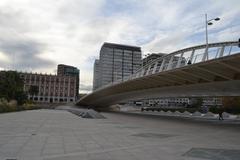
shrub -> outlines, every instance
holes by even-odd
[[[6,99],[2,98],[0,100],[0,112],[7,112],[8,110],[8,106],[7,108],[8,103]]]
[[[12,100],[8,102],[6,99],[2,98],[0,100],[0,113],[9,112],[20,111],[24,110],[28,110],[39,109],[39,107],[35,105],[35,104],[30,101],[29,101],[23,105],[19,106],[18,105],[16,100]]]
[[[21,79],[20,74],[15,71],[0,71],[0,98],[3,98],[9,101],[10,100],[14,99],[17,100],[19,105],[22,105],[27,98],[26,95],[23,90],[24,83],[22,77]]]
[[[209,109],[209,111],[216,114],[219,113],[219,108],[215,106],[211,106]]]

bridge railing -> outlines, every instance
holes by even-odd
[[[133,79],[149,75],[154,74],[165,71],[190,65],[210,60],[220,58],[226,56],[232,55],[236,53],[240,53],[240,49],[238,46],[238,41],[229,41],[231,42],[226,42],[214,43],[208,44],[208,48],[206,45],[200,45],[176,51],[165,55],[138,69],[135,73],[130,76],[125,78],[118,81],[113,82],[101,87],[97,90],[116,84]]]
[[[131,75],[129,79],[132,79],[149,75],[169,70],[194,64],[214,59],[234,54],[240,52],[240,47],[239,49],[237,40],[232,42],[213,43],[208,45],[208,48],[206,48],[206,45],[201,45],[188,48],[176,51],[161,57],[153,61],[147,65],[141,68],[136,72],[132,75]]]

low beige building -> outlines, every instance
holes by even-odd
[[[24,81],[24,89],[28,94],[28,99],[36,102],[47,103],[65,103],[74,102],[76,101],[78,97],[79,79],[79,74],[73,75],[53,75],[49,74],[33,73],[21,73],[21,75]]]

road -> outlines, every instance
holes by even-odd
[[[0,114],[0,160],[10,159],[25,160],[160,160],[202,160],[206,159],[223,160],[227,160],[231,159],[236,160],[240,160],[240,141],[239,137],[240,125],[203,122],[179,119],[163,118],[127,114],[111,113],[102,113],[107,119],[84,119],[66,111],[58,110],[35,110],[31,111],[27,111],[3,114]]]

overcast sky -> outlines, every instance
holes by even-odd
[[[130,45],[141,46],[144,55],[150,52],[164,52],[168,53],[182,48],[205,43],[204,14],[207,13],[209,18],[219,17],[222,19],[209,27],[209,42],[236,40],[240,37],[240,0],[133,0],[0,0],[0,69],[16,69],[20,71],[27,71],[52,73],[56,73],[56,66],[60,63],[76,66],[80,69],[80,92],[86,92],[92,89],[93,65],[95,59],[98,58],[101,45],[106,42],[120,43]]]

